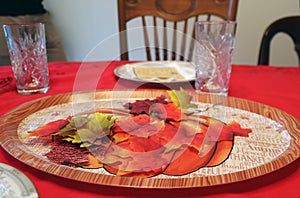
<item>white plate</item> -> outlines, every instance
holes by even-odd
[[[147,62],[142,62],[126,64],[119,67],[114,70],[114,74],[119,77],[124,79],[142,82],[159,83],[171,83],[186,82],[195,80],[195,70],[194,66],[190,62],[176,61],[149,61]],[[160,78],[156,76],[151,76],[151,78],[140,78],[136,75],[135,70],[135,68],[145,68],[147,69],[152,68],[156,69],[163,68],[161,69],[169,68],[176,69],[181,76],[183,77],[182,79],[176,78]]]
[[[18,170],[8,165],[1,163],[0,164],[0,193],[1,197],[12,197],[33,198],[37,198],[38,194],[35,187],[28,177]]]

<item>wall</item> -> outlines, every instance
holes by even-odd
[[[57,28],[60,34],[66,50],[68,60],[73,61],[78,61],[87,60],[87,55],[90,59],[105,60],[115,59],[119,53],[119,46],[117,34],[118,30],[117,7],[117,0],[44,0],[45,6],[52,16],[53,22]],[[299,0],[240,0],[238,11],[238,25],[235,49],[233,63],[238,64],[245,64],[256,65],[260,42],[264,29],[273,21],[281,17],[292,15],[300,15],[299,8]],[[296,52],[294,54],[291,40],[285,35],[280,34],[274,38],[271,51],[271,64],[276,65],[296,65],[297,61]],[[89,54],[96,46],[97,51],[93,55]]]
[[[244,64],[256,64],[258,55],[261,38],[265,29],[270,23],[279,18],[291,15],[300,15],[299,6],[299,0],[240,0],[238,18],[238,23],[237,36],[236,47],[235,51],[234,62]],[[273,42],[271,46],[271,58],[270,64],[275,65],[294,65],[298,64],[296,54],[293,49],[292,42],[285,34],[279,34],[273,38]]]

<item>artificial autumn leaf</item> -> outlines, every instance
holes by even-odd
[[[84,126],[89,120],[88,115],[81,115],[77,116],[73,116],[71,120],[70,121],[70,125],[74,128],[80,128]]]
[[[178,124],[172,124],[168,122],[166,124],[165,122],[164,128],[163,128],[156,133],[148,137],[151,140],[159,144],[164,146],[170,142],[174,137],[177,133],[178,129]]]
[[[95,133],[99,134],[98,138],[100,138],[110,134],[110,130],[111,128],[114,124],[114,120],[111,115],[104,114],[100,113],[96,112],[98,113],[90,114],[88,117],[89,121],[87,122],[86,127],[94,133]]]
[[[152,122],[146,124],[140,124],[139,121],[144,122],[144,120],[148,120],[150,117],[147,115],[140,115],[138,116],[130,117],[120,122],[116,121],[116,124],[112,127],[112,131],[114,134],[112,137],[112,141],[119,146],[123,148],[128,149],[135,152],[144,152],[156,149],[162,145],[150,139],[153,134],[156,134],[165,127],[165,123],[161,120],[154,119]],[[119,127],[123,123],[132,123],[128,125]],[[142,117],[144,119],[139,119],[138,117]],[[117,129],[117,131],[114,130]]]
[[[81,147],[88,147],[96,143],[98,138],[99,139],[111,134],[110,133],[111,128],[114,124],[114,120],[112,116],[110,115],[104,114],[97,112],[96,113],[90,114],[85,116],[73,117],[70,122],[67,126],[57,133],[54,135],[58,135],[64,137],[63,140],[65,140],[72,143],[80,144]]]
[[[158,97],[154,98],[156,99],[149,100],[151,99],[139,100],[134,101],[136,102],[130,103],[126,103],[124,106],[129,109],[130,109],[130,113],[135,114],[140,114],[145,113],[149,115],[150,112],[149,111],[150,108],[153,104],[158,103],[166,104],[168,102],[164,99],[166,99],[166,96],[162,95]]]
[[[170,102],[166,104],[157,103],[152,105],[150,109],[150,113],[151,117],[156,117],[162,120],[171,121],[180,121],[184,119],[185,115],[183,114],[182,114],[181,110],[176,107],[174,103],[171,102],[170,104]]]
[[[147,115],[146,114],[143,114],[135,116],[130,116],[125,119],[118,119],[116,120],[114,126],[113,124],[112,130],[116,133],[120,131],[120,132],[124,132],[129,133],[129,132],[141,127],[142,126],[149,124],[151,122],[151,118]]]
[[[81,129],[76,130],[73,134],[66,135],[68,136],[62,139],[65,140],[66,140],[70,142],[75,144],[76,143],[90,142],[93,143],[97,138],[94,133],[90,130],[86,128]]]
[[[33,131],[28,132],[25,136],[25,137],[34,136],[47,136],[57,132],[62,128],[66,126],[69,122],[69,120],[71,117],[70,116],[65,119],[61,119],[47,123],[47,124],[40,127],[39,127]]]
[[[82,115],[78,116],[74,116],[70,119],[68,124],[63,128],[61,130],[54,134],[52,135],[58,135],[64,137],[68,136],[68,135],[72,134],[79,128],[80,128],[85,125],[88,121],[88,115]]]
[[[103,167],[103,164],[96,159],[92,154],[88,154],[88,156],[87,154],[88,162],[81,164],[78,165],[81,166],[83,168],[91,169],[95,169]]]
[[[152,172],[155,174],[161,173],[166,167],[169,163],[171,159],[172,158],[167,159],[163,158],[162,155],[163,149],[159,150],[158,149],[152,152],[139,153],[135,153],[133,158],[134,159],[129,161],[127,167],[123,170],[137,173],[144,172]]]
[[[167,92],[169,96],[171,101],[175,103],[178,109],[179,108],[185,110],[189,108],[197,108],[197,105],[192,103],[191,104],[192,96],[182,88],[179,89],[181,90],[168,90]]]
[[[247,128],[241,128],[240,124],[234,121],[229,124],[227,124],[219,120],[209,117],[202,116],[204,119],[204,117],[208,120],[207,125],[206,139],[213,142],[220,141],[233,140],[234,136],[242,136],[247,137],[249,133],[251,133],[252,130]]]
[[[234,136],[239,136],[248,137],[252,130],[251,129],[243,128],[241,126],[238,122],[234,121],[233,121],[229,123],[228,126],[229,128],[230,126],[230,130],[233,132]]]
[[[67,142],[59,140],[58,140],[52,143],[51,144],[52,150],[46,153],[45,156],[51,161],[58,164],[63,164],[76,166],[79,164],[88,163],[88,157],[87,157],[90,152],[85,148],[80,148],[78,144],[71,144]]]
[[[182,121],[176,128],[176,132],[174,135],[165,146],[166,147],[166,151],[164,152],[168,152],[173,150],[177,150],[181,148],[189,146],[193,146],[194,143],[198,143],[194,140],[204,136],[200,131],[194,130],[194,127],[187,121]]]
[[[121,143],[119,142],[127,141],[130,136],[130,134],[121,132],[114,134],[112,138],[113,138],[113,142],[116,144]]]
[[[180,149],[183,145],[181,143],[177,142],[172,142],[172,144],[168,144],[164,145],[165,149],[165,153],[168,153],[172,151],[178,151],[178,149]]]
[[[106,156],[102,162],[104,163],[104,167],[106,167],[106,170],[116,175],[125,176],[144,177],[148,177],[156,175],[162,172],[170,161],[172,156],[169,156],[169,159],[162,158],[163,148],[150,152],[133,152],[127,149],[122,148],[118,146],[114,146],[109,149]]]
[[[108,145],[104,143],[96,148],[89,149],[85,148],[80,148],[78,144],[72,144],[65,141],[62,141],[62,139],[58,138],[55,141],[51,143],[52,148],[53,149],[44,155],[51,161],[58,164],[62,164],[72,166],[92,169],[97,168],[101,168],[103,165],[100,160],[97,159],[94,155],[100,153],[100,156],[107,149]]]

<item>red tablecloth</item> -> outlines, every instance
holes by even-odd
[[[0,162],[8,164],[18,169],[30,178],[36,187],[41,198],[52,197],[82,197],[86,198],[93,197],[231,197],[279,197],[300,198],[300,190],[299,186],[300,182],[300,159],[279,170],[260,177],[236,183],[211,187],[184,189],[170,189],[166,190],[148,189],[121,188],[98,185],[94,185],[62,178],[42,172],[24,164],[13,157],[0,146]],[[272,67],[237,65],[233,65],[229,91],[229,96],[239,97],[263,103],[283,110],[300,120],[300,68],[296,67]],[[49,63],[49,68],[51,87],[48,93],[44,94],[36,94],[28,96],[23,96],[17,93],[13,85],[10,91],[3,93],[0,92],[0,117],[17,106],[28,101],[38,98],[66,92],[95,89],[121,89],[150,88],[145,85],[129,81],[120,81],[113,73],[113,69],[127,62],[114,61],[112,62],[100,62],[86,63],[82,67],[80,62]],[[11,66],[2,66],[0,69],[0,77],[12,76]],[[98,74],[100,81],[96,81],[89,76],[97,76]],[[193,87],[187,83],[186,88]],[[75,75],[80,71],[80,75]]]

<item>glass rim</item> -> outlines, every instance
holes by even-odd
[[[4,24],[3,27],[15,27],[19,26],[20,27],[24,27],[37,26],[44,25],[44,23],[40,22],[31,22],[27,23],[14,23]]]

